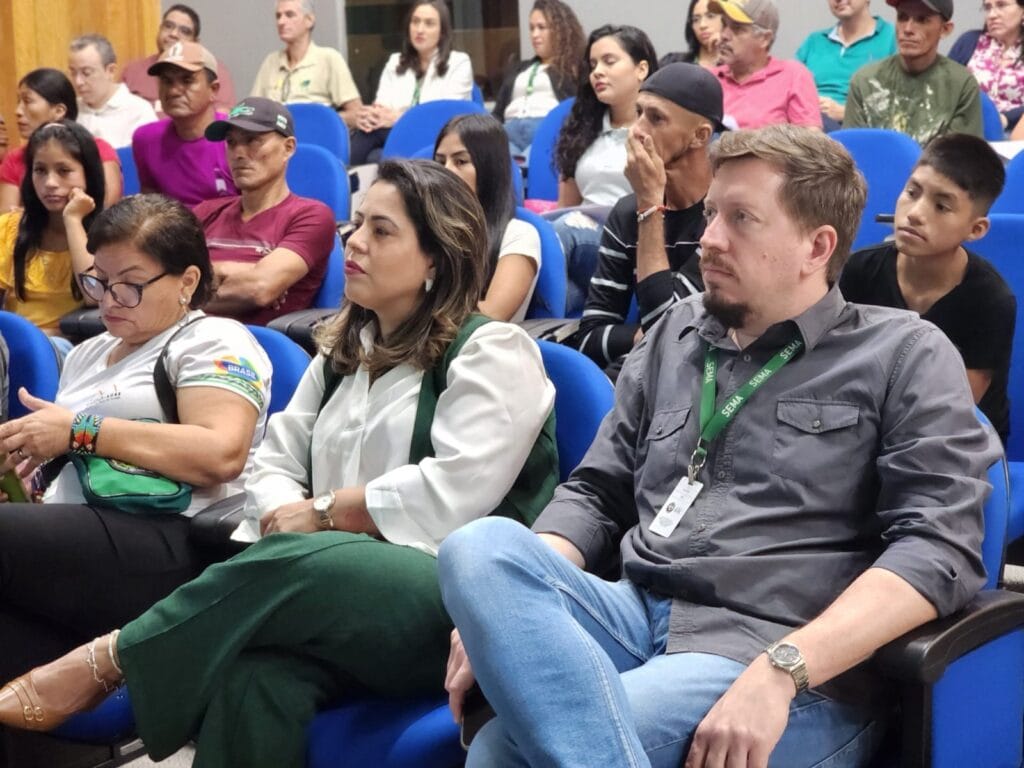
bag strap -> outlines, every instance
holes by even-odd
[[[165,343],[154,367],[153,374],[153,381],[159,403],[168,423],[177,423],[179,416],[177,406],[176,391],[167,373],[166,364],[171,343],[184,331],[193,324],[205,318],[205,314],[193,318],[178,328]]]

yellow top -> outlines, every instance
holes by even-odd
[[[59,320],[61,316],[81,306],[82,302],[74,298],[71,291],[73,272],[70,251],[55,252],[38,249],[30,253],[26,266],[25,283],[25,302],[18,299],[14,286],[14,248],[21,211],[0,215],[0,290],[5,291],[4,309],[24,317],[45,331],[52,332],[59,330]]]

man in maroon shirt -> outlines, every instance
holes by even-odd
[[[204,227],[215,275],[216,293],[206,309],[212,313],[230,316],[246,323],[265,324],[279,315],[309,307],[322,281],[336,234],[333,213],[324,203],[292,194],[285,179],[287,164],[296,149],[293,118],[285,106],[269,99],[250,97],[235,105],[226,119],[210,123],[205,134],[209,141],[225,141],[227,159],[239,196],[218,198],[201,203],[193,210]]]

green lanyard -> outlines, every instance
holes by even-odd
[[[803,346],[803,341],[798,338],[786,345],[781,349],[716,411],[715,404],[717,393],[717,348],[709,345],[706,352],[700,404],[700,434],[697,445],[691,457],[687,471],[690,483],[695,482],[698,474],[705,464],[708,446],[713,442],[757,389],[795,356]]]
[[[423,82],[423,77],[416,79],[416,83],[412,99],[411,106],[417,106],[420,102],[421,90]]]
[[[526,90],[526,97],[529,98],[532,94],[534,90],[534,81],[541,63],[538,61],[533,63],[528,80]]]

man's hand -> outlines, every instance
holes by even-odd
[[[819,104],[821,112],[830,118],[841,123],[845,116],[845,106],[828,97],[819,97]]]
[[[642,133],[634,126],[630,131],[626,141],[627,159],[625,175],[637,197],[638,211],[663,204],[665,195],[666,173],[663,160],[658,154],[654,146],[653,139],[648,135]]]
[[[475,682],[475,677],[469,660],[457,629],[451,632],[451,646],[447,666],[445,682],[445,689],[449,694],[449,706],[456,723],[461,723],[464,714],[463,709],[466,694]]]
[[[735,681],[710,710],[696,730],[684,768],[724,768],[728,766],[744,766],[748,768],[767,768],[769,756],[781,738],[787,724],[790,704],[795,695],[795,684],[788,674],[771,666],[765,654],[761,654]]]

